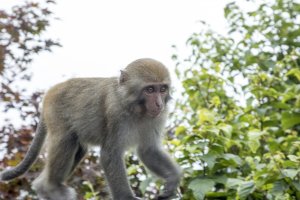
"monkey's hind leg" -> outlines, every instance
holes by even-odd
[[[75,169],[77,166],[85,156],[87,152],[88,148],[80,144],[79,144],[76,152],[73,164],[71,169],[69,173],[69,175],[73,175],[72,174],[75,170]]]
[[[39,177],[34,181],[33,186],[37,193],[39,197],[45,200],[75,200],[77,199],[75,190],[65,185],[65,181],[73,169],[76,155],[76,153],[80,147],[76,133],[69,133],[64,135],[61,133],[62,138],[60,140],[49,138],[51,142],[48,148],[48,156],[45,167],[43,171]]]

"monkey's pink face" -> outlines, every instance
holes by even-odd
[[[145,102],[146,113],[147,115],[154,118],[159,116],[164,109],[165,109],[165,105],[168,97],[169,97],[169,93],[168,89],[169,89],[167,84],[152,84],[147,86],[143,89],[143,97],[145,100],[144,104]]]

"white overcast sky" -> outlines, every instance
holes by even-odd
[[[202,20],[207,22],[215,30],[219,32],[224,32],[226,26],[223,14],[223,7],[230,1],[224,0],[122,0],[57,0],[57,4],[51,7],[55,16],[61,19],[53,22],[47,33],[50,37],[59,40],[63,47],[54,49],[53,53],[43,53],[37,56],[31,68],[33,75],[33,79],[29,86],[33,89],[46,89],[56,83],[71,77],[118,76],[120,69],[124,68],[127,64],[136,59],[146,57],[150,57],[159,60],[168,66],[172,73],[175,68],[171,58],[173,52],[172,45],[176,45],[181,52],[185,52],[185,42],[192,33],[201,30],[198,21]],[[1,0],[0,8],[8,8],[12,5],[24,2],[19,0]]]

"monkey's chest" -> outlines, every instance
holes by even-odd
[[[132,126],[129,124],[124,124],[126,125],[121,125],[119,131],[118,129],[118,133],[116,133],[118,138],[115,138],[119,141],[117,142],[121,142],[125,149],[134,148],[138,145],[140,138],[140,132],[137,128],[137,127]]]
[[[138,122],[134,123],[125,123],[120,125],[120,128],[118,133],[117,134],[119,142],[120,142],[124,145],[125,149],[134,148],[138,146],[148,145],[147,144],[147,143],[151,143],[157,139],[157,135],[155,133],[155,127],[148,124],[149,123]]]

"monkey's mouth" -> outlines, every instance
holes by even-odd
[[[148,117],[149,116],[153,118],[158,117],[161,113],[162,110],[158,110],[154,111],[148,111],[147,115],[148,113]]]

